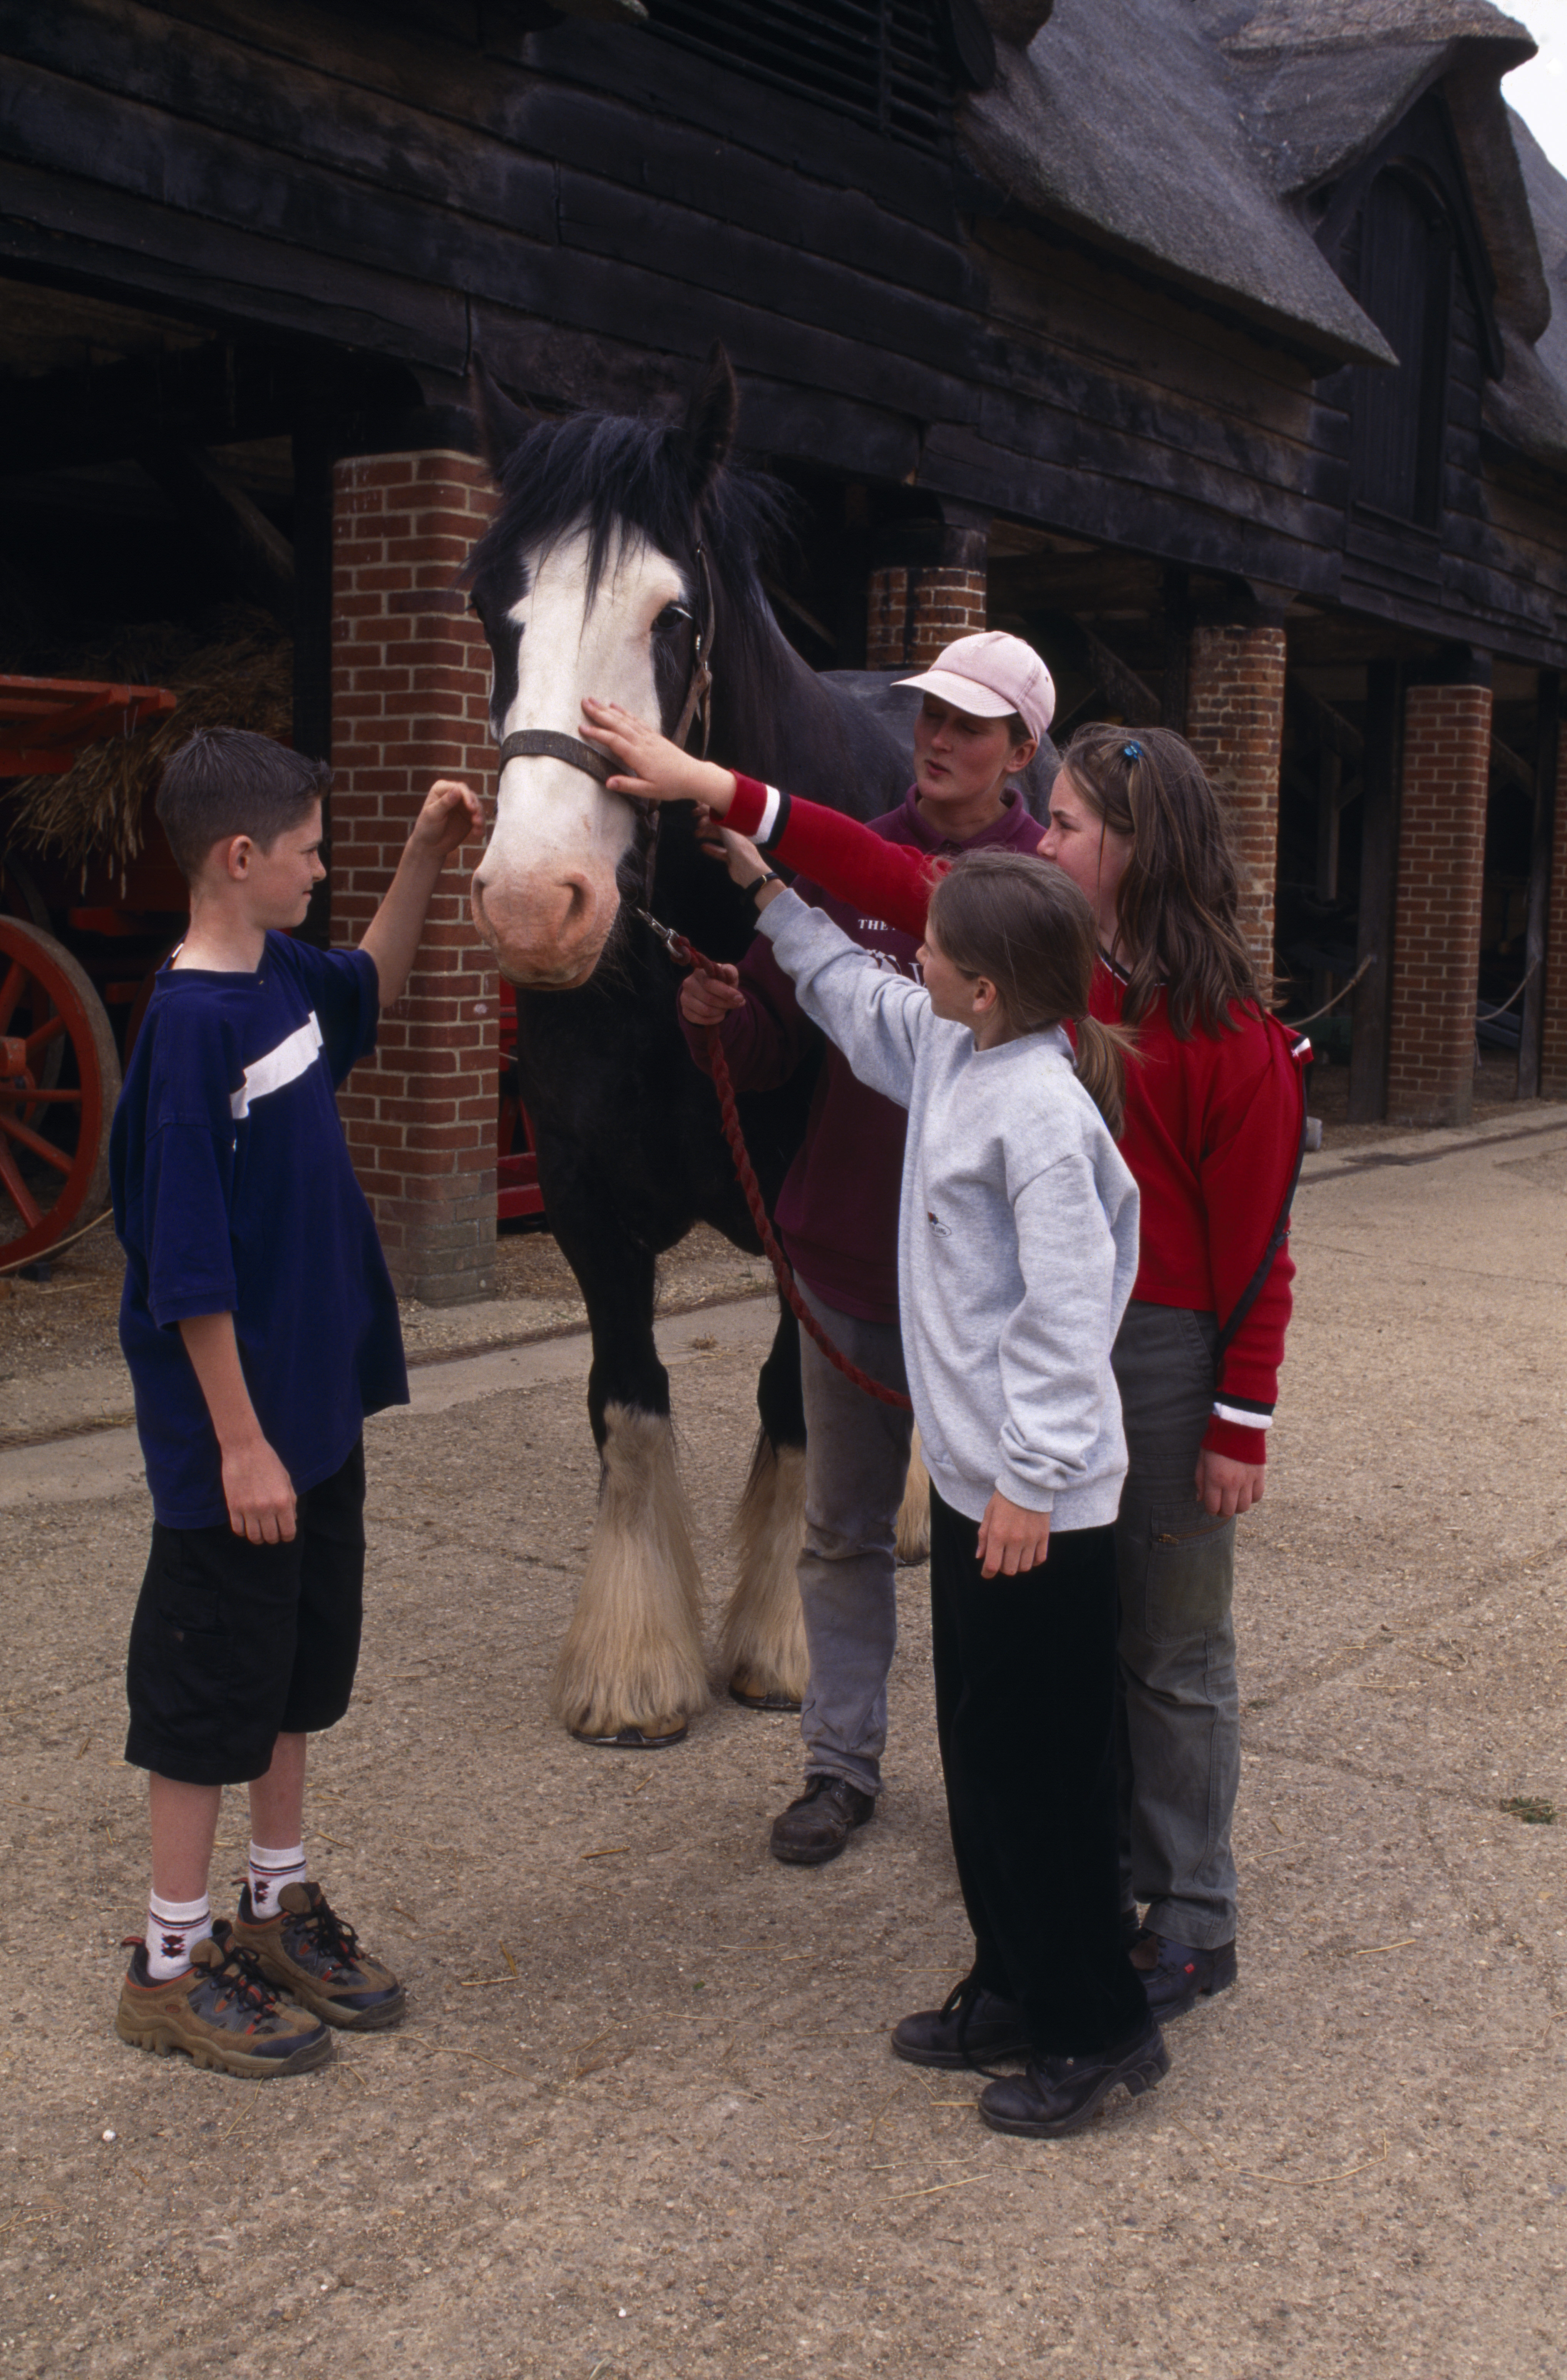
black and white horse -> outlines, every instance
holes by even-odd
[[[607,792],[578,734],[584,693],[613,700],[670,731],[686,711],[698,664],[711,662],[711,756],[860,817],[873,816],[901,798],[910,776],[906,746],[867,700],[812,674],[779,632],[757,572],[758,554],[778,524],[769,488],[726,467],[735,430],[736,391],[726,359],[716,349],[681,421],[589,416],[539,423],[516,410],[480,369],[472,392],[482,443],[502,491],[497,516],[470,558],[471,593],[493,655],[492,725],[503,748],[495,827],[472,881],[472,915],[517,994],[519,1070],[551,1225],[580,1283],[591,1327],[589,1414],[602,1463],[600,1504],[577,1605],[557,1664],[552,1704],[562,1723],[586,1739],[628,1744],[673,1742],[709,1699],[698,1574],[674,1458],[667,1381],[652,1336],[655,1261],[700,1220],[753,1252],[758,1245],[723,1144],[712,1086],[692,1062],[676,1019],[677,972],[637,910],[643,905],[721,960],[741,956],[753,929],[751,905],[697,848],[688,809],[668,811],[657,837],[626,801]],[[802,1525],[804,1430],[796,1323],[784,1308],[759,1383],[759,1437],[736,1524],[738,1576],[725,1610],[713,1674],[748,1700],[798,1701],[807,1677],[795,1566]],[[810,1084],[741,1100],[746,1136],[771,1207],[802,1131]]]

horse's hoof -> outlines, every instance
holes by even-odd
[[[744,1708],[759,1712],[798,1714],[802,1707],[800,1700],[783,1690],[760,1692],[751,1690],[732,1680],[728,1687],[729,1697]]]
[[[614,1732],[597,1734],[576,1729],[570,1730],[576,1740],[599,1748],[655,1750],[669,1747],[684,1740],[688,1731],[688,1721],[681,1719],[661,1731],[645,1730],[635,1725],[628,1725]]]

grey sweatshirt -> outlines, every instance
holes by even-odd
[[[924,989],[884,968],[827,918],[790,892],[769,903],[759,922],[805,1010],[840,1047],[858,1079],[909,1111],[899,1223],[899,1286],[904,1352],[926,1463],[944,1501],[978,1522],[995,1489],[1019,1507],[1052,1512],[1052,1528],[1067,1531],[1113,1523],[1128,1462],[1110,1351],[1136,1274],[1138,1193],[1099,1111],[1074,1075],[1072,1046],[1060,1027],[979,1051],[968,1028],[935,1017]]]

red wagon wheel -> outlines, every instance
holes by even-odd
[[[79,1220],[92,1220],[106,1202],[109,1134],[121,1070],[107,1014],[82,967],[53,937],[21,919],[0,916],[0,1264],[9,1265],[42,1254],[68,1233]]]

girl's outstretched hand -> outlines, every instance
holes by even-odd
[[[620,771],[608,779],[608,789],[645,800],[689,800],[702,802],[718,816],[727,811],[734,798],[736,784],[733,773],[688,754],[622,706],[583,697],[584,739],[609,754]]]
[[[977,1549],[983,1579],[990,1579],[1000,1572],[1010,1577],[1037,1567],[1046,1559],[1051,1513],[1016,1506],[996,1490],[992,1494],[979,1524]]]

